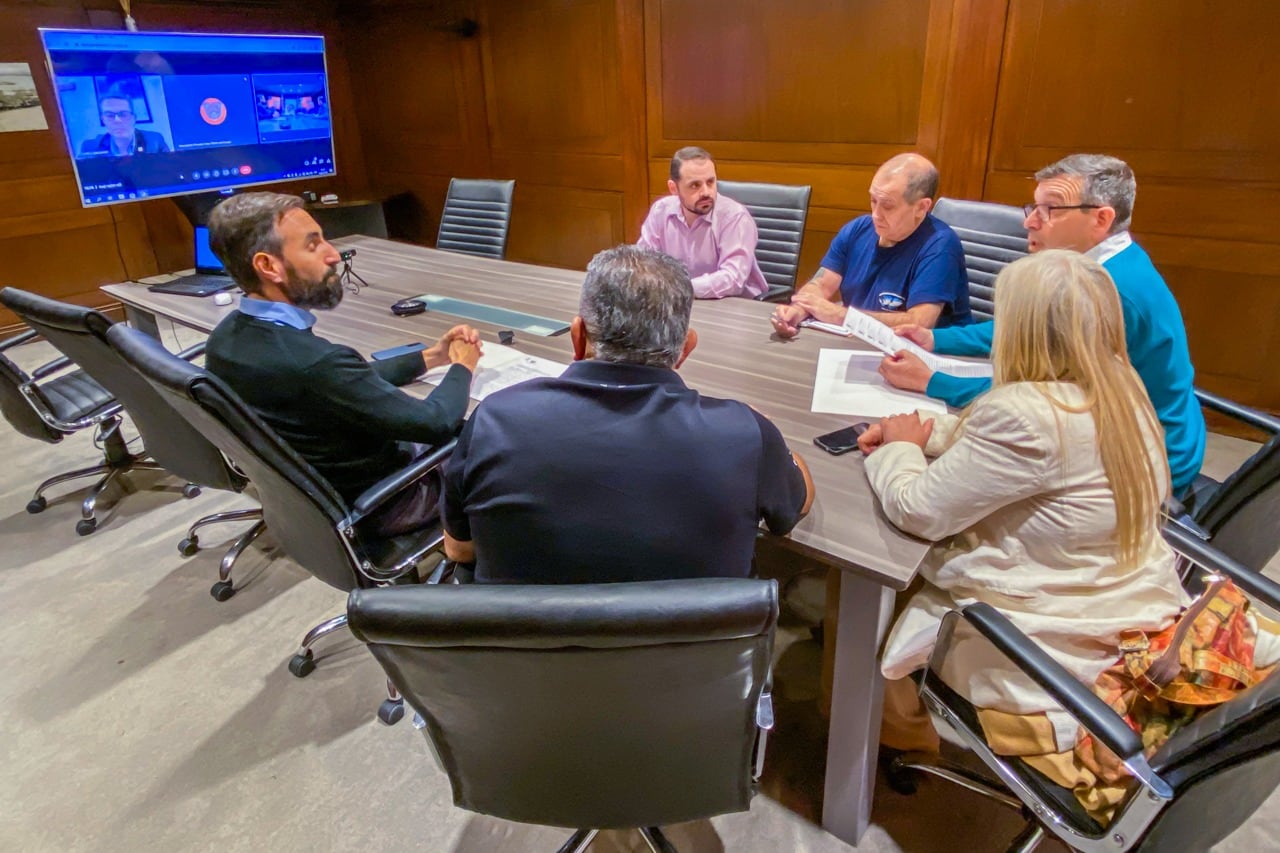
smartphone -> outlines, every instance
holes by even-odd
[[[385,360],[394,358],[411,353],[425,351],[426,345],[422,343],[412,343],[401,346],[375,352],[370,355],[373,360]]]
[[[868,423],[862,422],[814,438],[814,442],[817,446],[834,455],[841,455],[857,448],[857,440],[869,427]]]

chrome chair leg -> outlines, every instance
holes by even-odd
[[[127,469],[119,467],[113,467],[91,490],[89,495],[85,497],[82,503],[82,519],[76,524],[76,532],[83,537],[90,534],[96,529],[97,523],[95,515],[97,502],[106,489],[116,477]]]
[[[302,642],[300,651],[291,658],[288,667],[292,674],[300,678],[304,677],[314,670],[315,666],[314,654],[312,648],[319,639],[347,626],[348,618],[345,613],[327,620],[312,628],[305,636]]]
[[[198,545],[197,531],[201,528],[212,524],[242,520],[261,520],[263,511],[259,508],[254,508],[214,513],[203,517],[194,522],[188,529],[187,538]]]
[[[266,529],[265,521],[259,520],[236,540],[221,559],[219,567],[219,580],[210,588],[210,593],[215,600],[222,602],[227,600],[234,595],[235,590],[231,575],[234,564],[240,556]],[[220,513],[229,517],[233,515],[243,518],[261,518],[261,509]],[[188,551],[183,549],[188,543],[187,539],[179,544],[179,552],[188,555]],[[198,541],[194,536],[189,539],[192,554]]]
[[[556,853],[584,853],[598,833],[598,829],[578,829],[559,849]]]
[[[641,827],[639,831],[652,853],[679,853],[661,831],[659,827],[653,826],[651,827]]]
[[[43,493],[53,486],[74,480],[89,477],[100,477],[110,472],[114,466],[104,463],[67,472],[50,478],[41,483],[35,491],[32,499],[27,506],[28,513],[36,514],[47,508],[47,500],[43,497]]]
[[[1027,823],[1021,832],[1014,838],[1009,847],[1006,848],[1007,853],[1032,853],[1046,837],[1045,829],[1034,821]]]
[[[894,759],[895,766],[919,771],[943,778],[955,784],[1015,810],[1021,811],[1024,804],[999,783],[967,768],[933,753],[915,752],[907,752]]]

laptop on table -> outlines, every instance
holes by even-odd
[[[202,297],[237,287],[235,281],[226,273],[225,268],[212,250],[209,243],[209,232],[206,226],[197,225],[194,229],[195,259],[195,273],[178,277],[168,282],[152,285],[148,289],[153,292]]]

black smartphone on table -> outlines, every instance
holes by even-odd
[[[814,438],[814,444],[832,455],[841,455],[857,448],[857,440],[869,427],[868,423],[863,422],[852,425]]]
[[[371,353],[372,360],[384,360],[394,358],[416,352],[420,352],[426,349],[426,345],[419,342],[413,343]]]

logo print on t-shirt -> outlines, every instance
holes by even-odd
[[[216,126],[221,124],[225,121],[227,114],[225,105],[221,100],[211,97],[204,100],[200,105],[199,110],[201,117],[207,124]]]

